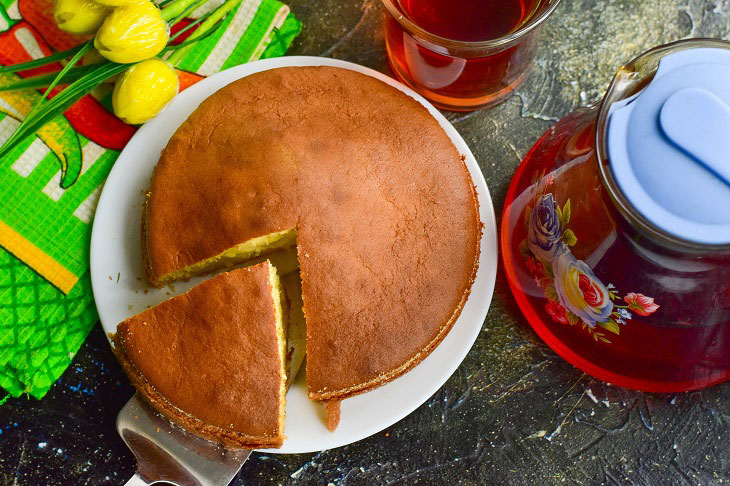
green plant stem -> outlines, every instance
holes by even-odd
[[[204,21],[200,25],[189,37],[186,41],[192,41],[204,35],[231,10],[240,4],[241,0],[226,0],[223,4],[216,9],[213,14]],[[167,60],[173,67],[182,60],[189,51],[192,45],[187,45],[175,50]]]
[[[169,25],[172,26],[176,24],[183,19],[188,16],[194,11],[203,6],[209,0],[197,0],[189,6],[182,12],[177,16],[169,20]]]
[[[204,21],[214,13],[214,11],[211,11],[197,19],[178,31],[169,38],[167,47],[176,47],[169,45],[173,42],[179,37],[184,34],[188,31],[194,28],[199,24]]]
[[[40,99],[30,111],[26,117],[26,119],[32,117],[47,101],[47,97],[53,89],[66,74],[71,69],[76,65],[91,48],[93,44],[91,40],[84,44],[69,62],[61,70],[47,88]]]
[[[187,39],[179,44],[165,47],[162,52],[174,51],[180,49],[186,49],[186,47],[192,44],[196,43],[213,34],[221,27],[223,21],[219,21],[214,27],[201,35],[192,39],[192,35]]]
[[[167,22],[178,17],[192,5],[197,3],[201,1],[201,0],[175,0],[173,2],[166,6],[161,10],[162,18]],[[204,3],[209,0],[202,0],[202,2]]]
[[[0,85],[0,92],[25,89],[37,89],[47,87],[58,76],[58,71],[50,73],[39,75],[27,78],[23,78],[8,84]],[[61,84],[69,84],[77,80],[97,68],[99,64],[85,66],[75,67],[69,70],[59,82]]]
[[[0,66],[0,73],[6,73],[22,71],[36,68],[58,61],[65,59],[77,53],[81,49],[83,48],[84,44],[72,48],[64,51],[57,52],[48,56],[38,59],[8,66]]]
[[[12,135],[0,149],[0,159],[26,137],[32,134],[55,117],[60,115],[74,103],[108,78],[120,73],[130,66],[124,64],[106,63],[99,66],[67,87],[37,110],[33,110],[21,123]]]
[[[49,86],[52,82],[58,78],[59,72],[54,72],[17,80],[8,84],[0,85],[0,92],[27,89],[37,89]],[[58,84],[69,84],[74,82],[98,68],[102,63],[97,64],[75,67],[66,71],[64,76],[57,81]],[[223,24],[220,22],[207,32],[193,39],[189,39],[177,45],[168,45],[162,52],[174,51],[179,48],[183,48],[190,44],[197,42],[213,34]],[[193,29],[199,24],[214,14],[213,10],[182,29],[169,39],[173,41],[187,31]]]

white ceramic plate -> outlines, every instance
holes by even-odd
[[[493,294],[497,265],[496,226],[493,205],[483,176],[467,144],[441,113],[415,92],[383,74],[355,64],[332,59],[312,57],[283,57],[250,63],[225,70],[198,83],[179,94],[162,113],[139,129],[117,160],[106,182],[98,204],[91,240],[91,274],[93,290],[100,319],[105,332],[114,332],[119,322],[176,294],[182,293],[204,279],[199,278],[183,283],[175,284],[174,288],[155,289],[148,286],[145,280],[140,253],[140,219],[143,196],[162,149],[176,129],[202,101],[227,84],[256,72],[287,66],[333,66],[357,71],[378,79],[404,92],[425,106],[448,134],[461,154],[465,154],[467,165],[477,189],[480,205],[480,218],[485,225],[481,248],[480,264],[471,294],[459,318],[445,339],[421,364],[405,375],[375,390],[343,401],[341,407],[342,420],[335,432],[327,431],[323,421],[323,407],[308,400],[303,370],[287,395],[286,437],[282,449],[266,451],[277,453],[306,453],[347,445],[376,433],[405,417],[435,393],[455,371],[473,344],[483,324]]]

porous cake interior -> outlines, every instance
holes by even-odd
[[[280,430],[284,430],[286,403],[286,393],[289,379],[287,376],[287,361],[286,356],[287,340],[284,323],[284,314],[282,308],[283,292],[277,272],[277,268],[273,265],[269,265],[269,280],[272,291],[272,297],[274,305],[276,329],[280,362],[282,376],[286,378],[280,381],[280,395],[279,424]]]
[[[296,239],[296,230],[292,228],[254,238],[234,246],[213,257],[206,259],[189,266],[162,276],[158,282],[162,285],[180,280],[185,280],[195,276],[223,269],[229,269],[244,263],[253,264],[265,260],[264,256],[278,254],[277,250],[284,250],[294,247]],[[285,253],[281,253],[281,263],[291,267],[291,258]],[[277,267],[277,262],[272,258],[272,263]]]

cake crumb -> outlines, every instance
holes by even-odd
[[[335,431],[340,421],[341,413],[340,405],[342,401],[327,401],[326,404],[326,425],[328,430],[332,432]]]

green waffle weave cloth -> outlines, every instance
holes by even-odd
[[[107,175],[119,154],[119,133],[107,128],[105,121],[121,124],[109,112],[109,93],[95,93],[94,97],[89,96],[20,144],[0,161],[0,386],[8,393],[1,401],[26,394],[40,400],[67,368],[98,318],[94,304],[89,273],[89,242],[95,206]],[[283,55],[301,30],[301,24],[285,5],[275,0],[243,0],[214,33],[195,44],[178,65],[183,86],[226,68],[259,59]],[[74,40],[56,29],[52,19],[52,0],[0,0],[0,64],[9,64],[46,55]],[[40,95],[36,92],[0,92],[0,144],[6,140]],[[76,183],[65,189],[60,187],[60,157],[79,164],[81,174]],[[0,74],[0,83],[15,80],[16,74]],[[219,5],[222,0],[211,0],[209,8]],[[205,13],[196,11],[193,17]]]

